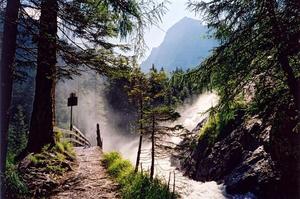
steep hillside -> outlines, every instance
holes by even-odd
[[[193,19],[185,17],[170,28],[167,32],[163,42],[159,47],[153,48],[151,53],[147,59],[143,62],[142,62],[141,66],[144,71],[148,71],[152,64],[153,64],[159,68],[164,67],[167,71],[171,71],[178,67],[185,69],[196,66],[198,64],[205,58],[209,55],[212,48],[217,45],[216,41],[208,37],[208,30],[206,26],[202,25],[200,21]]]

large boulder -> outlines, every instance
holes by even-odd
[[[234,168],[230,174],[225,177],[224,182],[226,184],[226,188],[227,192],[235,194],[240,193],[253,192],[261,198],[273,198],[274,193],[274,189],[278,190],[279,187],[280,175],[276,168],[274,163],[270,157],[270,156],[265,150],[263,146],[259,146],[259,147],[249,154],[249,156],[244,159],[236,168]]]

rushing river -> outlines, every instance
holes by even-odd
[[[195,181],[184,176],[182,172],[176,169],[176,164],[171,161],[172,152],[163,153],[158,146],[168,146],[173,148],[182,141],[182,130],[178,130],[166,135],[162,140],[158,140],[157,147],[157,152],[155,162],[155,175],[160,178],[168,182],[170,173],[171,175],[171,187],[173,187],[174,179],[174,173],[175,175],[175,190],[179,193],[182,198],[191,199],[199,199],[203,198],[208,199],[221,199],[226,198],[225,196],[224,185],[219,185],[215,182],[206,182],[204,183]],[[181,116],[178,120],[171,124],[166,125],[173,126],[179,124],[183,126],[186,129],[190,131],[197,126],[197,124],[207,117],[207,113],[205,113],[207,110],[217,103],[218,98],[215,94],[211,93],[206,93],[201,95],[190,104],[188,103],[177,110]],[[151,148],[149,143],[145,143],[143,148],[142,157],[142,164],[146,171],[150,167],[151,159]]]
[[[105,100],[102,87],[92,90],[84,90],[74,87],[75,84],[70,81],[65,84],[60,85],[61,93],[69,93],[65,91],[73,90],[76,91],[79,97],[79,104],[74,111],[75,115],[74,120],[76,126],[81,127],[82,130],[87,133],[87,137],[95,144],[96,140],[95,124],[99,122],[104,143],[104,151],[118,151],[122,153],[124,157],[135,163],[138,144],[138,136],[130,136],[122,134],[121,130],[116,127],[116,121],[123,118],[109,109],[108,102]],[[155,175],[168,183],[169,175],[171,173],[170,187],[173,187],[174,172],[176,180],[175,188],[182,198],[191,199],[222,199],[226,198],[235,199],[249,199],[253,198],[251,194],[240,196],[230,196],[225,192],[225,188],[222,184],[220,185],[213,181],[209,182],[198,182],[184,176],[182,172],[176,169],[176,161],[172,160],[173,149],[183,140],[183,130],[177,130],[163,137],[163,139],[157,140],[155,163]],[[197,124],[207,117],[206,111],[218,102],[218,97],[213,93],[204,93],[193,100],[186,103],[177,110],[181,116],[178,120],[173,123],[167,125],[173,126],[177,124],[183,125],[185,129],[189,131],[193,130]],[[150,144],[146,138],[143,144],[143,148],[141,160],[142,164],[144,170],[149,170],[151,161]],[[162,146],[168,146],[169,149],[166,152]],[[66,95],[63,99],[67,98]]]
[[[169,176],[171,176],[170,181],[170,187],[173,187],[174,179],[174,173],[175,175],[175,189],[177,193],[179,193],[182,198],[187,199],[223,199],[227,198],[234,199],[249,199],[254,198],[252,194],[240,195],[233,196],[226,194],[224,185],[212,181],[208,182],[201,182],[195,181],[183,175],[183,174],[180,170],[176,169],[176,161],[172,160],[172,150],[182,141],[184,132],[183,130],[177,130],[163,137],[163,139],[157,140],[156,146],[155,167],[155,175],[163,180],[167,183],[169,180]],[[177,109],[181,116],[178,120],[171,124],[166,124],[172,126],[179,124],[189,131],[191,131],[203,120],[208,116],[207,110],[218,103],[218,98],[216,94],[212,93],[204,93],[192,102],[187,104]],[[144,142],[141,160],[144,170],[148,170],[150,168],[151,160],[151,150],[150,143]],[[169,150],[164,153],[163,146],[168,146]]]

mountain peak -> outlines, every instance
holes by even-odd
[[[147,59],[141,64],[142,71],[148,71],[150,67],[154,64],[158,68],[164,67],[168,71],[170,72],[174,70],[178,67],[184,69],[186,69],[197,66],[201,61],[209,55],[211,49],[217,45],[216,40],[210,39],[206,37],[208,30],[206,26],[202,25],[200,21],[198,20],[187,17],[184,17],[172,26],[167,32],[163,41],[159,47],[152,49],[151,53]]]
[[[177,22],[177,23],[188,22],[188,21],[195,22],[199,22],[201,21],[188,17],[183,17],[182,19]]]

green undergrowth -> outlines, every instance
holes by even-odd
[[[6,187],[6,198],[10,199],[19,198],[29,198],[32,194],[33,188],[28,184],[32,184],[33,180],[46,174],[54,174],[50,176],[61,176],[65,172],[71,170],[71,165],[75,158],[75,153],[72,144],[68,142],[62,140],[62,133],[58,131],[54,132],[55,140],[55,144],[52,146],[48,145],[44,146],[41,152],[33,154],[29,154],[25,159],[20,162],[16,162],[16,151],[9,151],[7,156],[6,163],[5,183]],[[25,168],[19,169],[19,164],[20,164],[22,168],[25,164]],[[27,187],[31,187],[30,189]]]
[[[40,153],[32,154],[29,155],[28,158],[31,162],[33,167],[37,167],[42,168],[45,172],[50,173],[54,173],[61,174],[66,171],[70,170],[70,167],[69,162],[73,162],[75,159],[75,153],[73,147],[73,146],[70,142],[61,140],[62,134],[61,132],[56,130],[54,134],[55,136],[55,145],[53,146],[48,145],[44,146]]]
[[[247,107],[244,101],[238,100],[237,100],[219,110],[214,110],[214,109],[211,111],[207,121],[204,125],[200,130],[199,135],[199,141],[200,141],[206,138],[207,139],[209,144],[211,144],[215,143],[220,136],[225,133],[226,129],[230,123],[233,123],[237,118],[238,112],[240,111],[244,111]]]
[[[15,155],[11,154],[13,153],[8,153],[8,155],[6,161],[6,172],[5,176],[6,192],[6,198],[26,198],[27,195],[28,197],[28,190],[27,186],[19,172],[17,164],[15,160]]]
[[[163,183],[156,177],[152,182],[149,175],[141,172],[134,173],[134,169],[132,165],[128,160],[124,160],[119,153],[115,152],[105,153],[102,161],[107,169],[109,175],[120,185],[121,189],[120,191],[122,198],[127,199],[160,199],[177,198],[177,196],[169,191],[168,186]]]
[[[43,147],[39,153],[32,153],[28,155],[20,162],[13,164],[16,166],[9,167],[13,169],[7,169],[7,177],[10,179],[7,183],[9,188],[8,192],[9,198],[48,198],[49,194],[58,186],[65,173],[72,170],[72,166],[74,165],[75,157],[75,153],[72,144],[63,140],[62,139],[62,132],[54,132],[55,139],[55,143],[51,145],[49,144]],[[18,195],[10,190],[19,189]]]

